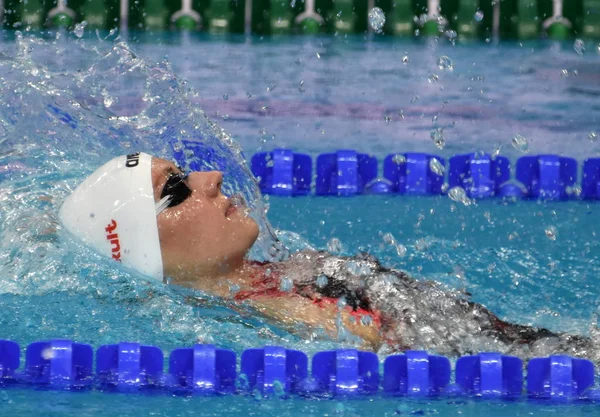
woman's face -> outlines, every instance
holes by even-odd
[[[222,275],[241,265],[246,254],[258,236],[258,227],[255,221],[244,213],[243,207],[236,207],[229,198],[221,193],[222,173],[217,171],[208,172],[192,172],[184,182],[192,192],[183,202],[162,211],[157,217],[159,236],[163,260],[164,275],[172,278],[186,280],[208,275]],[[159,201],[170,176],[182,173],[173,163],[157,158],[152,159],[152,176],[155,201]]]

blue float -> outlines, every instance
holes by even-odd
[[[583,165],[582,192],[582,198],[587,199],[600,199],[600,158],[591,158],[585,160]]]
[[[537,198],[547,200],[567,200],[570,196],[568,189],[576,184],[577,177],[577,163],[575,159],[551,155],[541,155],[539,156],[529,156],[519,158],[516,165],[516,179],[524,185],[527,191],[526,197],[531,198]]]
[[[57,340],[35,342],[29,345],[26,350],[26,360],[23,378],[27,383],[46,386],[59,389],[82,389],[90,387],[92,382],[93,350],[91,345],[75,343],[69,340],[55,339]]]
[[[494,158],[487,154],[471,153],[472,154],[457,155],[450,158],[449,163],[449,173],[448,184],[449,188],[460,187],[464,189],[470,198],[487,198],[497,196],[504,196],[513,195],[513,188],[504,186],[510,179],[510,162],[506,157],[498,156]]]
[[[187,394],[209,394],[234,392],[236,376],[236,354],[230,350],[218,349],[213,345],[207,344],[198,344],[191,348],[183,348],[172,351],[169,361],[169,374],[170,380],[167,385],[176,392]]]
[[[259,180],[260,191],[266,194],[270,194],[282,196],[290,196],[305,195],[309,193],[312,180],[312,160],[309,155],[295,153],[287,149],[275,149],[271,152],[263,152],[255,154],[251,160],[251,168],[252,172]]]
[[[316,195],[326,195],[349,196],[363,193],[367,185],[376,179],[378,170],[377,159],[372,156],[358,153],[352,150],[340,150],[335,153],[322,154],[317,157],[316,170]]]
[[[15,381],[15,371],[20,367],[20,348],[17,343],[9,340],[0,340],[0,384]]]
[[[318,384],[318,391],[322,392],[326,392],[333,395],[344,395],[371,394],[377,392],[379,385],[379,362],[377,356],[371,352],[364,352],[351,349],[346,350],[341,350],[320,352],[314,355],[312,362],[312,375]]]
[[[475,356],[466,356],[458,359],[456,365],[456,383],[468,394],[480,396],[488,398],[493,397],[511,398],[518,397],[522,394],[523,387],[522,360],[516,357],[506,356],[498,353],[485,352]]]
[[[563,355],[556,355],[546,358],[536,358],[531,360],[528,365],[527,380],[527,391],[529,396],[537,398],[558,400],[562,401],[567,400],[572,400],[580,398],[585,391],[594,384],[594,366],[591,361],[584,359],[578,359]]]
[[[383,389],[385,393],[397,395],[422,396],[436,395],[442,393],[450,381],[451,373],[450,361],[445,357],[430,355],[424,351],[408,351],[403,355],[395,355],[387,357],[384,363],[384,368]]]
[[[393,192],[408,195],[430,195],[441,194],[444,181],[444,174],[432,170],[431,165],[434,158],[438,161],[442,168],[445,166],[445,159],[432,155],[421,153],[389,154],[384,161],[384,178],[391,182]]]
[[[308,359],[305,353],[295,350],[291,350],[275,346],[267,346],[262,349],[248,349],[243,352],[241,356],[241,373],[246,375],[250,389],[257,389],[266,394],[282,392],[296,392],[298,383],[305,380],[308,375]]]
[[[107,345],[102,346],[97,350],[96,359],[96,371],[99,384],[104,388],[125,391],[156,387],[160,386],[160,380],[163,367],[163,353],[158,347],[140,345],[139,343],[129,343],[123,342],[119,344]]]

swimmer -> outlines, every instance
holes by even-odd
[[[101,253],[160,282],[168,277],[170,283],[196,289],[211,295],[246,303],[269,319],[294,332],[323,333],[336,341],[358,340],[360,347],[383,353],[420,349],[443,355],[456,356],[483,351],[495,351],[526,358],[561,353],[590,358],[599,361],[590,339],[502,321],[483,306],[470,301],[462,294],[445,289],[435,282],[415,280],[402,271],[382,267],[376,259],[365,254],[354,257],[335,256],[324,252],[302,251],[281,262],[253,262],[246,256],[259,234],[258,226],[236,199],[226,197],[221,191],[223,175],[218,171],[184,173],[171,162],[142,153],[113,158],[84,180],[62,205],[58,216],[67,230]]]

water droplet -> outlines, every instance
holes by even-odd
[[[388,233],[383,234],[382,238],[385,243],[389,245],[395,245],[396,243],[396,241],[394,237],[391,233],[387,232]]]
[[[402,244],[399,243],[395,245],[397,255],[402,258],[405,256],[406,256],[407,250],[407,248]]]
[[[528,152],[529,148],[529,144],[527,139],[523,136],[519,134],[516,134],[512,139],[512,144],[514,148],[518,151],[522,153],[524,153]]]
[[[369,11],[368,16],[368,21],[371,28],[377,33],[381,33],[386,20],[385,15],[382,9],[378,7],[374,7]]]
[[[596,132],[591,132],[588,137],[588,138],[591,142],[595,142],[597,140],[597,136]]]
[[[327,286],[328,282],[328,277],[324,275],[321,275],[317,278],[316,282],[316,286],[319,288],[323,288]]]
[[[267,92],[271,92],[272,91],[276,88],[277,84],[275,82],[271,82],[273,83],[270,83],[266,90]]]
[[[474,18],[474,19],[476,22],[480,22],[482,21],[484,17],[484,13],[480,10],[479,10],[475,13]]]
[[[407,163],[406,162],[406,157],[402,154],[396,154],[392,157],[392,161],[398,165]]]
[[[494,159],[500,155],[501,150],[501,146],[500,142],[496,142],[494,146],[494,149],[491,156],[492,156],[493,160]]]
[[[406,54],[404,57],[403,55],[402,62],[404,64],[408,64],[409,62],[409,58]]]
[[[384,119],[387,125],[391,120],[391,117],[388,115],[384,115]]]
[[[461,187],[453,187],[448,191],[448,195],[451,200],[461,203],[467,206],[471,204],[471,201],[466,194],[465,190]]]
[[[547,238],[553,241],[555,241],[557,238],[557,230],[555,226],[548,226],[545,230],[545,234]]]
[[[436,74],[430,74],[428,78],[428,82],[431,84],[433,84],[439,81],[439,76]]]
[[[366,326],[370,326],[373,322],[371,315],[365,314],[363,315],[362,315],[360,320],[362,325]]]
[[[274,166],[274,162],[273,160],[269,160],[266,164],[266,167],[270,168]]]
[[[288,277],[282,277],[280,281],[280,290],[284,292],[288,292],[292,291],[293,287],[293,281]]]
[[[342,252],[343,248],[342,242],[337,238],[333,237],[328,241],[327,246],[328,251],[333,254],[338,254]]]
[[[579,185],[575,185],[573,186],[567,186],[565,190],[567,194],[572,196],[578,198],[581,196],[582,192],[582,190],[580,186]]]
[[[337,307],[341,309],[345,307],[347,303],[344,297],[340,297],[337,302]]]
[[[42,358],[46,360],[50,360],[54,358],[54,351],[51,349],[53,348],[45,348],[41,353]]]
[[[223,97],[223,98],[226,102],[229,98],[228,94],[224,94]]]
[[[444,165],[436,158],[434,157],[430,159],[429,164],[429,168],[436,174],[442,176],[445,174],[445,169]]]
[[[584,54],[585,50],[585,44],[583,40],[581,39],[576,39],[574,42],[573,47],[576,53],[581,56]]]
[[[434,142],[435,146],[439,149],[443,149],[445,146],[445,139],[443,133],[443,128],[436,128],[432,130],[431,129],[430,136],[431,138]]]
[[[80,23],[76,24],[73,31],[76,37],[80,38],[83,37],[85,28],[87,25],[87,21],[83,21]]]
[[[305,91],[304,84],[304,80],[300,80],[298,90],[300,91],[298,92],[304,93]]]
[[[452,60],[447,56],[441,56],[440,58],[439,56],[437,63],[438,67],[442,70],[451,71],[454,69]]]
[[[451,41],[455,41],[457,37],[457,32],[453,30],[448,30],[445,32],[445,36]]]
[[[336,15],[339,19],[340,18],[342,17],[342,12],[341,10],[337,12]]]

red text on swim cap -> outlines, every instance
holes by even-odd
[[[105,230],[107,234],[106,238],[111,245],[112,258],[120,262],[121,261],[120,246],[119,237],[117,233],[114,233],[117,227],[117,223],[113,218],[110,223],[106,226]]]

